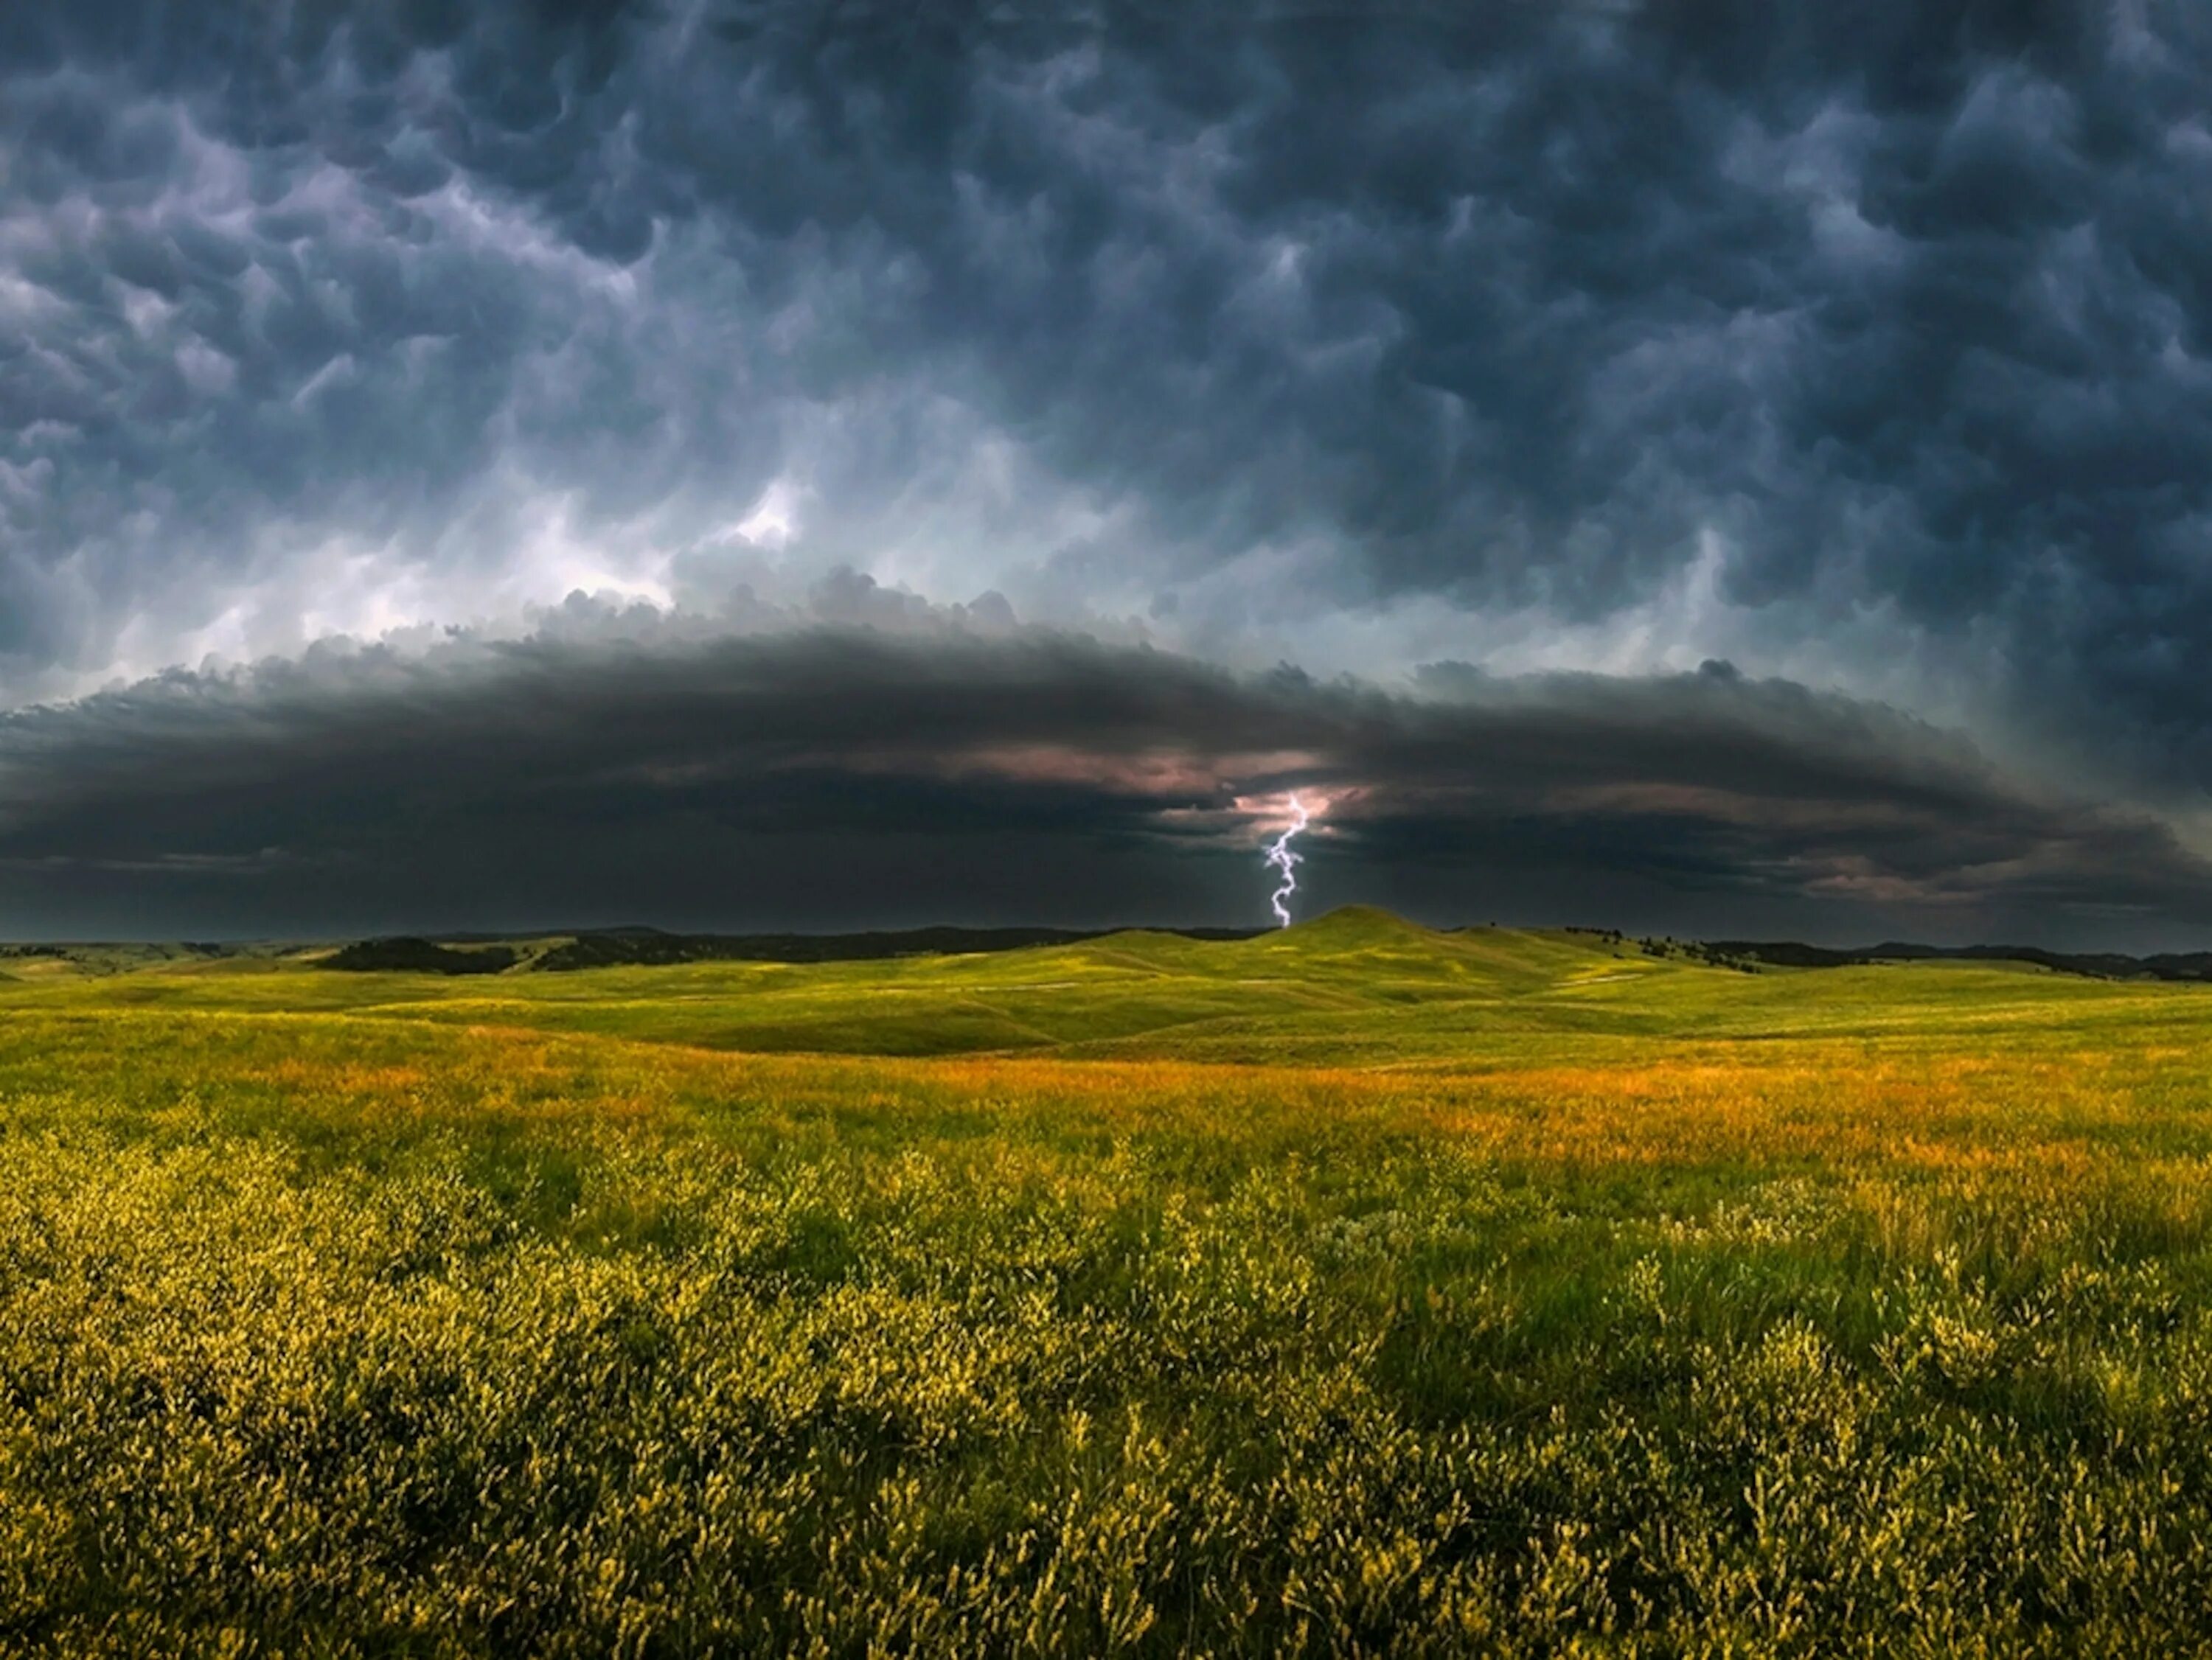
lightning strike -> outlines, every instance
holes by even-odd
[[[1294,821],[1265,849],[1265,864],[1279,872],[1282,880],[1269,901],[1279,926],[1288,927],[1292,919],[1285,902],[1297,891],[1294,868],[1302,861],[1302,856],[1290,850],[1291,839],[1307,828],[1310,815],[1300,797],[1295,792],[1289,797]]]

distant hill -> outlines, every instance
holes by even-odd
[[[1374,908],[1355,906],[1240,937],[1206,938],[1137,929],[1060,942],[1036,930],[920,930],[843,936],[680,936],[640,929],[483,938],[388,936],[337,949],[276,943],[212,961],[168,948],[70,948],[70,957],[0,959],[0,1003],[126,1003],[211,1008],[281,1006],[288,995],[381,1020],[413,1018],[573,1031],[731,1051],[921,1057],[996,1054],[1255,1065],[1415,1066],[1484,1060],[1577,1036],[1597,1046],[1670,1033],[1714,1040],[1817,1034],[1835,1038],[2002,1026],[2047,1033],[2147,1005],[2192,1006],[2209,985],[2058,972],[2013,958],[1927,962],[1912,948],[1726,951],[1682,938],[1632,938],[1613,930],[1485,926],[1437,930]],[[538,961],[611,965],[601,973],[537,972]],[[94,981],[146,976],[109,994]],[[1805,968],[1760,960],[1785,954]]]
[[[1024,927],[972,928],[949,926],[843,933],[691,934],[635,926],[495,939],[481,934],[359,941],[321,960],[321,966],[344,971],[475,974],[738,961],[804,964],[997,953],[1040,947],[1065,947],[1136,935],[1139,930]],[[1786,941],[1640,940],[1612,930],[1569,930],[1650,956],[1679,957],[1715,966],[1820,969],[1887,962],[1945,960],[2026,963],[2058,972],[2098,978],[2212,982],[2212,952],[2135,956],[2114,953],[2067,954],[2025,946],[1940,947],[1895,941],[1863,948],[1832,948]],[[1439,934],[1376,907],[1352,905],[1325,914],[1282,935],[1306,951],[1320,948],[1384,955],[1433,951],[1455,941],[1465,949],[1495,930],[1464,930]],[[1186,928],[1144,930],[1153,936],[1203,942],[1264,941],[1281,930]]]
[[[543,952],[532,965],[537,970],[556,972],[606,966],[732,960],[808,963],[883,959],[910,955],[964,954],[1084,942],[1127,930],[936,926],[902,930],[878,930],[842,934],[689,935],[642,927],[588,931]],[[1257,930],[1173,930],[1187,937],[1218,940],[1247,937]]]
[[[1827,948],[1787,942],[1717,941],[1707,942],[1705,948],[1718,955],[1797,968],[1825,968],[1893,961],[2021,961],[2062,972],[2100,978],[2212,982],[2212,952],[2158,954],[2142,957],[2112,953],[2065,954],[2030,947],[1994,945],[1943,948],[1895,941],[1859,948]]]
[[[394,972],[469,974],[501,972],[520,963],[531,971],[556,972],[630,966],[659,966],[717,961],[761,961],[799,964],[999,952],[1036,947],[1079,944],[1129,930],[940,927],[836,934],[682,934],[642,926],[592,930],[556,937],[533,954],[515,948],[542,942],[547,936],[493,944],[479,935],[446,936],[441,940],[410,936],[376,939],[351,943],[321,960],[320,966],[349,972]],[[1259,930],[1188,929],[1158,930],[1195,940],[1220,941],[1252,937]]]
[[[323,966],[355,972],[428,972],[452,975],[488,974],[503,972],[518,961],[518,954],[507,946],[495,945],[459,949],[419,937],[404,936],[364,941],[348,945],[323,960]]]

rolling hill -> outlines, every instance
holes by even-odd
[[[1435,931],[1379,909],[1352,906],[1279,931],[1222,939],[1143,930],[1010,948],[794,961],[714,960],[533,972],[532,956],[513,942],[397,942],[343,952],[362,972],[328,973],[329,953],[155,955],[78,975],[50,963],[0,984],[0,1003],[349,1011],[365,1017],[581,1032],[713,1049],[918,1056],[1021,1052],[1099,1058],[1390,1065],[1454,1063],[1626,1041],[1751,1039],[1812,1032],[1873,1036],[2005,1025],[2027,1033],[2196,1008],[2191,988],[2073,976],[2014,960],[1852,961],[1813,972],[1713,961],[1692,950],[1584,930],[1487,928]]]

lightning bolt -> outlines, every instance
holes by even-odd
[[[1309,811],[1295,792],[1289,798],[1294,818],[1293,822],[1265,849],[1265,864],[1279,872],[1282,880],[1269,901],[1279,925],[1288,927],[1292,919],[1285,902],[1297,890],[1294,868],[1302,861],[1302,856],[1289,850],[1291,839],[1307,828],[1310,820]]]

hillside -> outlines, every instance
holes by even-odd
[[[1678,949],[1664,956],[1602,933],[1488,928],[1434,931],[1373,907],[1346,907],[1288,929],[1227,940],[1141,930],[1020,948],[799,963],[719,960],[532,972],[526,955],[505,972],[488,972],[513,942],[450,947],[399,943],[390,969],[325,973],[322,955],[151,958],[125,972],[52,973],[0,984],[0,1003],[351,1011],[380,1018],[574,1031],[715,1049],[922,1056],[995,1053],[1325,1064],[1434,1064],[1647,1040],[1752,1039],[1814,1032],[1872,1036],[2002,1026],[2023,1034],[2157,1015],[2196,989],[2063,976],[2009,962],[1920,961],[1841,965],[1814,974],[1723,966]]]
[[[405,936],[364,940],[319,959],[325,968],[365,972],[395,969],[465,974],[484,972],[487,951],[506,951],[499,967],[541,972],[725,961],[805,963],[869,960],[906,956],[969,954],[1091,942],[1132,932],[1165,932],[1192,940],[1231,941],[1266,937],[1275,930],[1200,928],[1166,930],[939,927],[821,934],[690,934],[646,927],[612,928],[495,941],[477,936],[441,936],[434,942]],[[2212,981],[2212,951],[2132,956],[2117,953],[2065,953],[2019,945],[1932,946],[1900,941],[1856,948],[1826,948],[1786,941],[1635,939],[1614,930],[1571,929],[1561,930],[1656,956],[1686,955],[1715,966],[1826,968],[1885,962],[1950,960],[2025,964],[2093,978]],[[1375,907],[1351,906],[1329,915],[1369,919],[1346,927],[1414,926]],[[23,954],[59,954],[65,947],[0,948]],[[236,948],[192,946],[179,948],[204,954],[231,954]],[[1455,934],[1494,931],[1457,929]]]

